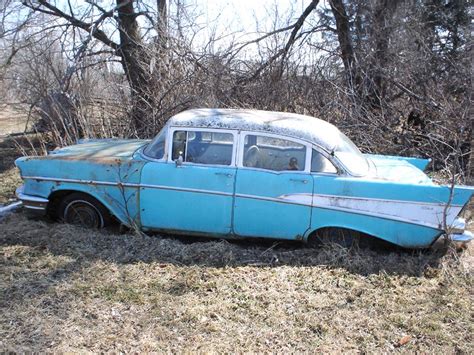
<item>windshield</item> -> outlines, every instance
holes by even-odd
[[[355,175],[362,176],[367,174],[369,169],[368,161],[353,142],[345,135],[341,131],[340,133],[339,142],[338,146],[334,150],[334,154],[349,171],[351,174]]]
[[[164,155],[165,147],[165,142],[167,130],[165,126],[160,132],[153,140],[153,141],[148,144],[144,150],[144,154],[152,158],[157,159],[162,159]]]

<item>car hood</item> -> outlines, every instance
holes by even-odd
[[[433,182],[424,172],[408,162],[404,160],[396,160],[389,158],[370,156],[372,157],[367,157],[372,166],[370,177],[377,179],[404,183],[423,184],[434,184]]]
[[[98,159],[111,158],[124,159],[131,158],[134,152],[145,144],[149,142],[149,140],[133,140],[111,139],[103,139],[99,140],[92,140],[58,149],[49,153],[47,157],[53,159],[57,158],[60,159],[82,159],[86,160],[89,159],[93,160]]]

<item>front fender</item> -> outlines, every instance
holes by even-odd
[[[110,159],[98,161],[83,159],[76,160],[70,159],[48,159],[48,157],[23,157],[16,160],[16,164],[20,169],[21,175],[25,183],[25,193],[31,195],[47,198],[60,191],[76,191],[85,193],[95,198],[108,208],[113,215],[123,223],[130,226],[135,225],[140,225],[139,200],[139,186],[142,167],[146,162],[141,161],[118,159]]]

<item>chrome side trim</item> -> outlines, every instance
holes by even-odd
[[[24,193],[24,187],[23,185],[18,188],[17,187],[16,194],[17,198],[21,201],[23,205],[26,209],[38,211],[42,212],[41,214],[45,213],[48,205],[49,201],[48,199],[36,196],[25,194]]]
[[[61,182],[75,183],[84,184],[90,184],[108,186],[120,186],[136,188],[151,188],[168,190],[190,192],[196,193],[213,194],[227,196],[233,196],[233,193],[223,192],[219,191],[189,188],[174,187],[170,186],[160,185],[147,184],[129,183],[111,182],[105,181],[87,180],[75,179],[59,178],[55,178],[35,176],[23,176],[22,179],[27,179],[48,181]]]
[[[24,203],[23,205],[26,209],[30,209],[35,210],[44,211],[46,210],[46,206],[42,207],[40,206],[36,206],[28,205]]]
[[[139,184],[128,183],[110,182],[106,181],[86,180],[78,179],[60,178],[56,178],[36,176],[22,176],[22,179],[40,180],[45,181],[62,182],[66,182],[84,184],[92,184],[110,186],[118,186],[118,185],[134,187],[139,187]]]
[[[386,202],[412,204],[431,206],[444,207],[447,205],[444,203],[434,202],[412,201],[405,200],[387,199],[369,197],[351,196],[336,195],[315,193],[316,194],[304,193],[299,193],[297,194],[286,194],[278,196],[278,198],[284,198],[288,197],[292,195],[295,196],[299,196],[309,198],[313,196],[317,197],[330,198],[349,198],[352,200],[365,201],[382,202]],[[463,205],[455,204],[450,204],[449,207],[463,207]]]
[[[320,194],[307,194],[283,195],[276,197],[271,197],[255,195],[235,193],[236,198],[252,199],[294,205],[304,206],[368,216],[389,220],[397,221],[414,225],[418,225],[435,229],[441,229],[440,224],[433,220],[431,221],[416,220],[411,218],[406,218],[390,214],[379,213],[376,211],[366,211],[355,208],[317,203],[316,199],[319,197],[324,198],[339,198],[343,199],[349,197],[345,196]],[[27,179],[85,184],[91,184],[109,186],[119,186],[135,188],[146,188],[195,193],[219,195],[229,197],[233,197],[234,193],[220,191],[159,185],[147,184],[129,183],[89,180],[59,178],[55,178],[36,176],[23,176],[22,179]],[[408,205],[414,205],[429,206],[441,208],[446,204],[400,200],[357,197],[349,196],[351,200],[378,202],[400,203]],[[457,215],[462,207],[461,205],[450,205],[455,215]],[[47,204],[47,199],[38,198],[33,196],[33,198],[39,199],[36,203],[43,203]],[[297,199],[291,199],[292,196],[297,197]],[[24,201],[28,201],[25,197]]]
[[[465,233],[459,234],[451,234],[450,237],[453,242],[458,243],[467,243],[471,242],[474,238],[474,234],[468,231],[463,232]]]
[[[333,210],[354,214],[363,215],[371,217],[379,218],[387,220],[391,220],[409,224],[422,226],[435,229],[439,229],[439,226],[434,226],[433,224],[420,221],[416,221],[402,218],[396,216],[380,214],[370,212],[338,207],[332,206],[333,207],[315,205],[312,207],[322,209]]]
[[[218,191],[187,188],[173,187],[162,185],[131,183],[127,183],[103,181],[78,179],[60,178],[56,178],[37,176],[22,176],[22,179],[41,180],[47,181],[76,183],[85,184],[92,184],[108,186],[118,186],[133,187],[137,188],[142,187],[174,190],[178,191],[182,190],[183,191],[221,194],[224,195],[232,195],[232,193],[227,193]],[[431,202],[413,201],[389,199],[374,198],[364,197],[350,196],[351,199],[358,200],[365,200],[412,204],[415,203],[419,205],[441,206],[445,206],[445,204],[437,202]],[[289,195],[282,195],[275,198],[255,195],[241,194],[236,194],[237,197],[260,199],[267,200],[273,200],[276,202],[291,203],[287,201],[282,201],[283,198]],[[349,196],[321,194],[313,194],[316,196],[331,198],[343,198]],[[450,207],[463,207],[463,205],[454,204],[450,204]],[[293,204],[298,204],[307,205],[306,203],[290,202]],[[314,196],[311,194],[297,194],[299,195]]]
[[[236,193],[235,196],[236,197],[244,198],[249,199],[253,199],[267,201],[280,203],[287,204],[305,206],[311,207],[311,204],[283,199],[279,197],[277,198],[262,196],[255,195],[243,194]]]
[[[166,190],[179,191],[196,193],[211,194],[217,195],[228,196],[232,197],[233,193],[224,192],[220,191],[210,190],[199,189],[189,188],[175,187],[162,185],[140,184],[139,187],[142,188],[150,188]]]
[[[350,196],[351,199],[356,200],[365,200],[376,201],[387,202],[404,203],[411,204],[415,203],[419,205],[441,206],[445,207],[446,203],[434,202],[412,201],[404,200],[386,199],[378,198],[366,197]],[[318,196],[331,198],[345,197],[340,195],[319,194],[315,194],[315,196]],[[449,205],[452,207],[463,207],[463,205],[451,204]]]
[[[310,203],[298,202],[275,198],[259,196],[242,194],[236,194],[236,197],[268,201],[272,202],[288,204],[303,206],[311,207],[320,209],[331,210],[348,213],[368,216],[388,220],[392,220],[414,225],[418,225],[431,228],[438,229],[438,228],[429,223],[418,221],[409,220],[393,216],[372,213],[367,211],[363,211],[352,209],[333,206],[323,206]]]
[[[42,203],[46,203],[46,205],[49,201],[48,199],[36,196],[28,195],[23,193],[24,189],[24,187],[23,185],[16,189],[16,193],[17,198],[25,203],[31,202],[33,203],[37,203],[41,204]]]
[[[463,218],[459,217],[454,220],[450,227],[453,234],[461,234],[465,231],[466,227],[466,220]]]

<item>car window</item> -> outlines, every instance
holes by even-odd
[[[244,140],[243,166],[248,167],[252,167],[276,171],[305,171],[306,147],[302,144],[286,139],[255,135],[247,135]]]
[[[311,172],[333,173],[337,173],[337,170],[333,164],[325,157],[319,152],[314,149],[312,150],[311,167]]]
[[[148,144],[144,150],[145,155],[155,159],[162,159],[164,155],[165,148],[165,144],[167,129],[163,129],[153,140],[153,141]]]
[[[339,132],[339,143],[334,150],[335,157],[339,159],[342,163],[349,171],[350,173],[358,176],[362,176],[366,175],[369,171],[369,164],[365,156],[361,152],[355,144],[346,136],[341,132]]]
[[[233,143],[233,135],[230,133],[219,133],[204,131],[176,131],[173,133],[172,154],[172,160],[175,160],[182,156],[183,162],[187,162],[201,164],[224,165],[230,165],[232,161]]]

